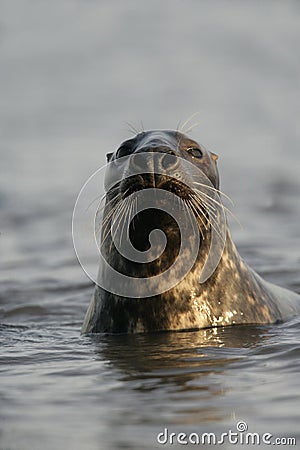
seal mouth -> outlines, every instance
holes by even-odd
[[[189,199],[192,193],[191,188],[184,183],[170,176],[147,173],[145,174],[141,174],[126,178],[120,185],[120,189],[123,194],[123,198],[125,198],[136,192],[145,189],[152,188],[160,189],[171,192],[179,197],[184,200]]]

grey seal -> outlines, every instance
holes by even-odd
[[[243,261],[234,244],[227,223],[224,224],[226,237],[222,254],[216,268],[208,279],[203,283],[199,282],[201,268],[209,253],[213,224],[206,215],[207,202],[201,203],[190,187],[186,188],[185,183],[173,179],[171,174],[185,171],[185,165],[168,162],[168,155],[178,156],[181,161],[188,161],[203,172],[213,187],[214,191],[219,195],[219,174],[217,166],[218,156],[179,131],[167,130],[143,131],[122,144],[116,151],[107,155],[108,161],[117,163],[120,158],[129,155],[137,155],[141,153],[159,153],[161,157],[161,164],[166,166],[170,177],[148,173],[131,177],[125,177],[106,193],[106,204],[104,216],[111,217],[111,211],[119,201],[134,192],[153,187],[170,191],[185,200],[196,216],[202,238],[194,265],[180,282],[166,291],[156,295],[140,298],[117,295],[96,285],[82,328],[82,333],[129,333],[180,330],[192,330],[220,326],[244,324],[268,324],[284,321],[300,313],[300,295],[265,281]],[[148,264],[133,262],[121,256],[113,244],[110,229],[102,231],[103,251],[108,262],[134,280],[135,277],[150,277],[169,268],[178,255],[178,248],[180,241],[180,232],[171,216],[162,211],[151,209],[141,212],[132,222],[129,235],[133,245],[141,251],[145,251],[149,246],[149,233],[158,228],[163,230],[167,237],[167,245],[162,256]],[[184,173],[183,181],[190,175]],[[184,257],[180,264],[185,265]]]

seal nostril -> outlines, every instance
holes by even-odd
[[[130,161],[130,165],[133,170],[135,170],[147,172],[149,168],[148,169],[149,158],[146,157],[145,154],[141,153],[137,153],[133,155],[132,154]]]
[[[161,165],[162,169],[167,170],[174,170],[178,165],[178,161],[175,155],[171,150],[170,152],[163,154],[161,158]]]

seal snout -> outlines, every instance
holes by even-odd
[[[166,146],[147,146],[139,149],[131,156],[130,165],[133,170],[145,171],[145,173],[154,173],[167,174],[167,172],[174,170],[179,166],[179,158],[177,158],[175,152],[170,148]]]
[[[178,178],[181,171],[181,160],[177,157],[175,152],[169,146],[151,146],[142,147],[133,153],[130,158],[129,169],[129,173],[135,174],[125,179],[122,187],[125,197],[139,190],[150,188],[154,188],[166,190],[173,193],[182,198],[188,198],[190,191],[184,183]]]

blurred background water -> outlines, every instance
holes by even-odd
[[[278,436],[299,436],[299,390],[300,320],[277,326],[225,328],[188,333],[165,333],[156,335],[88,338],[80,336],[80,328],[93,287],[78,264],[72,247],[71,226],[72,211],[78,192],[88,177],[105,162],[105,153],[114,150],[121,141],[130,136],[126,122],[146,128],[174,128],[196,111],[199,124],[190,135],[218,154],[222,188],[235,202],[234,212],[243,225],[242,229],[232,222],[233,235],[243,258],[268,280],[300,292],[299,268],[300,218],[299,83],[300,5],[298,1],[176,0],[143,2],[136,0],[64,0],[60,1],[0,0],[0,266],[0,340],[0,448],[10,450],[45,449],[143,449],[160,448],[155,436],[167,426],[171,431],[220,433],[235,428],[237,420],[245,420],[252,432],[268,432]]]

